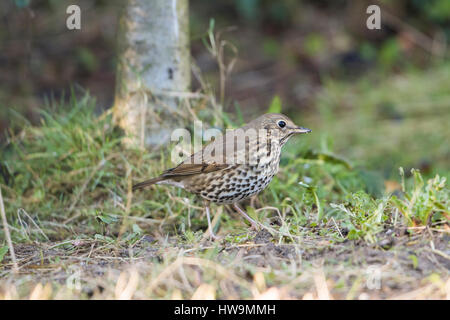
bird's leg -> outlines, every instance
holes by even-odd
[[[211,239],[216,240],[220,238],[218,237],[214,234],[212,225],[211,221],[210,212],[209,204],[206,202],[204,202],[205,210],[207,217],[208,223],[208,227],[209,235]]]
[[[243,216],[249,221],[252,227],[252,229],[256,230],[258,229],[258,225],[257,222],[247,215],[237,204],[238,203],[234,203],[233,206],[234,209]]]

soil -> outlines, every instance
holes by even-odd
[[[450,249],[449,244],[450,236],[443,233],[429,232],[425,229],[421,232],[399,236],[394,232],[387,232],[386,237],[375,244],[369,244],[363,241],[348,241],[337,242],[330,239],[306,239],[298,244],[281,244],[266,230],[251,233],[252,240],[242,244],[235,244],[224,240],[218,243],[205,241],[195,246],[177,243],[177,239],[167,239],[163,242],[147,235],[130,248],[119,248],[90,241],[75,240],[65,243],[16,244],[15,248],[20,270],[19,275],[13,275],[9,272],[10,262],[5,260],[0,275],[5,280],[32,275],[34,283],[53,281],[63,285],[73,273],[73,267],[81,269],[82,290],[88,296],[105,289],[93,280],[113,274],[118,275],[132,265],[138,265],[140,274],[149,275],[152,271],[152,266],[172,262],[174,252],[189,257],[194,257],[207,250],[215,247],[219,251],[213,260],[224,266],[235,274],[252,281],[252,269],[273,272],[282,276],[268,281],[268,285],[279,287],[289,286],[282,277],[290,268],[294,268],[299,277],[321,270],[325,276],[331,294],[334,299],[348,298],[356,281],[369,277],[369,272],[380,270],[379,286],[374,289],[362,286],[357,290],[359,295],[350,298],[383,298],[403,297],[408,298],[407,294],[425,285],[427,279],[435,275],[444,281],[449,280],[450,268]],[[288,298],[301,298],[310,291],[312,284],[306,280],[305,285],[288,290]]]

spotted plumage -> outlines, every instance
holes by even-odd
[[[237,202],[253,196],[264,190],[278,171],[282,147],[290,137],[297,133],[308,133],[309,129],[298,127],[287,117],[281,114],[266,114],[252,121],[241,128],[229,131],[215,140],[174,168],[167,170],[160,176],[140,183],[133,186],[133,191],[154,184],[167,184],[180,187],[203,198],[205,203],[211,237],[213,237],[210,221],[208,201],[219,204],[232,204],[237,211],[243,215],[255,226],[257,224],[237,206]]]

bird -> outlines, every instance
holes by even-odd
[[[210,203],[222,205],[231,205],[240,214],[251,223],[252,228],[258,229],[256,221],[249,217],[245,211],[239,207],[238,203],[257,194],[265,189],[279,169],[281,150],[284,144],[295,134],[310,133],[310,129],[298,126],[289,118],[285,115],[277,113],[268,113],[261,116],[236,129],[230,129],[196,152],[176,166],[165,171],[159,176],[136,184],[131,187],[133,191],[157,184],[165,184],[182,188],[202,198],[208,222],[209,238],[218,239],[213,231],[210,214]]]

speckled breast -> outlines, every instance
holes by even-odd
[[[271,154],[267,156],[261,157],[259,161],[255,164],[239,164],[233,165],[228,168],[218,171],[190,178],[184,181],[185,189],[196,194],[209,201],[220,204],[231,204],[248,198],[258,193],[267,187],[274,175],[278,172],[280,156],[279,150],[272,150]]]

